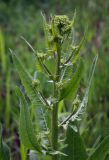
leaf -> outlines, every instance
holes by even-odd
[[[41,109],[39,108],[43,108],[44,104],[45,105],[43,101],[42,103],[41,97],[40,99],[38,93],[32,84],[33,79],[32,78],[31,76],[25,69],[19,58],[13,53],[12,52],[12,56],[14,64],[15,65],[19,75],[21,79],[21,81],[25,89],[27,94],[31,101],[33,107],[34,105],[35,107]],[[37,117],[39,117],[38,113],[37,112]],[[37,126],[38,128],[38,125]]]
[[[85,94],[79,108],[74,115],[72,112],[63,122],[60,122],[62,123],[58,126],[63,126],[61,125],[68,123],[71,119],[72,121],[72,122],[76,120],[81,120],[80,117],[81,119],[81,115],[82,117],[84,113],[87,105],[88,99],[88,95],[91,83],[95,69],[98,57],[98,54],[97,54],[94,59],[92,65],[91,70],[89,76],[88,82]]]
[[[77,130],[75,131],[72,126],[73,125],[69,124],[67,130],[65,144],[67,144],[67,147],[63,149],[65,150],[61,151],[68,156],[61,156],[60,160],[86,160],[87,158],[87,156],[84,144],[82,139],[78,131]]]
[[[2,67],[4,74],[6,71],[7,63],[5,49],[5,42],[3,33],[1,29],[0,30],[0,55]]]
[[[78,59],[80,55],[80,51],[82,47],[85,40],[86,34],[86,32],[82,39],[79,45],[77,50],[74,52],[74,56],[72,60],[72,64],[74,64]]]
[[[46,42],[47,48],[50,48],[49,43],[49,37],[48,39],[49,35],[49,29],[48,25],[46,21],[45,15],[42,13],[40,14],[42,14],[43,22],[43,27],[45,36],[45,40]]]
[[[7,147],[7,143],[6,145],[2,140],[2,127],[0,123],[0,160],[10,160],[10,151],[8,145]]]
[[[29,109],[28,104],[24,96],[21,92],[19,88],[17,86],[16,91],[16,92],[18,96],[20,99],[20,126],[19,128],[20,138],[22,142],[22,143],[26,148],[36,150],[40,152],[41,152],[41,149],[38,141],[35,135],[35,133],[33,129],[32,121],[30,116],[30,112]]]
[[[56,71],[56,60],[55,62],[54,58],[50,58],[48,59],[44,62],[44,63],[48,69],[49,69],[52,74],[54,74]]]
[[[21,35],[21,39],[24,40],[24,41],[33,52],[35,56],[37,55],[35,53],[37,52],[35,50],[29,42],[22,36]],[[37,58],[36,61],[36,67],[37,71],[42,72],[42,68]]]
[[[104,160],[109,151],[109,136],[105,137],[103,141],[102,141],[91,155],[92,156],[88,156],[90,157],[86,160]]]
[[[83,99],[78,110],[77,111],[72,117],[72,119],[71,117],[72,121],[74,121],[78,119],[79,118],[80,120],[80,116],[84,114],[87,104],[88,100],[88,96],[91,83],[95,69],[98,57],[98,54],[97,54],[94,59],[92,65],[92,66],[89,77],[87,86],[85,94]]]
[[[33,105],[36,106],[41,105],[42,106],[43,105],[40,99],[36,90],[32,84],[33,79],[32,78],[31,76],[25,69],[19,58],[18,58],[16,54],[12,53],[12,56],[14,64],[15,65],[19,75],[21,79],[23,85],[27,93],[27,94],[29,97]]]
[[[60,96],[60,100],[65,99],[63,98],[68,99],[73,99],[76,93],[79,86],[80,81],[82,77],[83,69],[82,63],[80,63],[80,64],[76,71],[71,79],[70,81],[69,79],[69,81],[64,87],[61,91]]]
[[[45,115],[42,108],[36,108],[36,112],[39,114],[37,114],[38,116],[37,115],[36,121],[37,119],[38,118],[38,119],[40,126],[41,131],[48,131],[48,129]]]

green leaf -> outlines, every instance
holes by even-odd
[[[78,50],[75,50],[73,59],[72,60],[72,64],[73,64],[79,59],[80,55],[80,51],[83,45],[85,40],[86,34],[85,34],[82,39],[77,49]]]
[[[24,40],[24,41],[33,52],[35,56],[37,55],[35,54],[36,52],[34,48],[32,46],[25,38],[21,36],[21,39]],[[36,67],[37,71],[42,72],[42,68],[37,58],[36,61]]]
[[[73,76],[69,81],[63,88],[61,91],[60,96],[60,100],[65,99],[63,98],[68,99],[73,99],[76,93],[79,86],[80,81],[82,77],[83,70],[83,66],[81,62],[80,64]]]
[[[19,75],[21,79],[23,85],[25,89],[27,94],[31,101],[34,106],[36,106],[41,105],[41,106],[43,105],[40,99],[36,90],[32,84],[33,79],[32,79],[31,75],[27,72],[20,60],[17,56],[16,54],[12,53],[12,56],[14,64],[15,65]]]
[[[73,123],[75,120],[79,120],[80,121],[81,120],[81,116],[83,116],[87,105],[88,100],[88,96],[91,83],[95,69],[98,57],[98,54],[97,54],[94,59],[92,64],[91,71],[90,72],[88,81],[87,86],[85,93],[85,94],[81,103],[75,114],[72,114],[72,113],[58,126],[60,126],[71,120]]]
[[[43,23],[43,27],[45,36],[45,40],[46,42],[47,48],[50,48],[49,41],[49,37],[48,39],[49,35],[49,29],[48,25],[46,21],[45,15],[42,13]]]
[[[72,125],[70,126],[71,121],[68,126],[66,137],[65,144],[69,145],[64,149],[64,151],[63,152],[69,156],[65,157],[64,155],[61,159],[62,160],[86,160],[87,158],[87,156],[83,142],[81,137],[77,131],[78,130],[74,128],[76,127]],[[87,104],[88,99],[88,95],[92,79],[95,69],[96,64],[98,57],[98,56],[97,54],[95,58],[94,58],[90,74],[87,87],[85,95],[81,104],[79,108],[75,114],[71,117],[72,123],[74,124],[79,117],[80,119],[80,115],[84,113],[83,112]],[[103,158],[99,159],[99,156],[97,159],[87,159],[89,160],[104,160],[102,159]]]
[[[46,118],[42,108],[37,108],[36,111],[38,113],[36,119],[37,120],[38,119],[40,126],[40,130],[43,131],[48,131],[48,128]]]
[[[51,58],[47,59],[44,63],[50,71],[53,75],[56,71],[56,63],[54,59],[55,58]]]
[[[88,100],[88,96],[91,84],[92,79],[94,74],[95,69],[98,57],[98,54],[97,54],[94,59],[92,65],[91,70],[89,76],[88,82],[85,94],[79,108],[76,112],[72,117],[71,120],[73,121],[78,120],[78,117],[80,121],[80,116],[84,114],[87,104]]]
[[[61,156],[60,160],[86,160],[87,158],[87,156],[84,144],[82,139],[78,131],[74,129],[72,125],[69,124],[67,130],[65,144],[67,144],[67,147],[63,149],[65,150],[61,151],[68,156]]]
[[[22,143],[26,148],[36,150],[40,152],[41,150],[39,143],[35,135],[35,133],[33,129],[32,121],[30,116],[30,112],[29,109],[28,104],[24,96],[18,87],[16,88],[16,92],[18,96],[20,99],[20,126],[19,128],[20,138],[22,142]]]
[[[21,79],[21,81],[25,89],[27,94],[31,101],[33,107],[34,105],[35,107],[41,109],[39,108],[43,108],[44,104],[40,98],[39,99],[39,95],[36,89],[32,84],[33,80],[31,76],[26,70],[20,60],[17,56],[16,54],[12,53],[12,56],[14,64],[16,68]],[[37,111],[36,114],[38,114]],[[39,117],[39,115],[36,116]],[[38,124],[37,127],[39,127]]]
[[[20,143],[20,148],[21,160],[26,160],[26,156],[27,150],[21,142]]]
[[[5,49],[5,42],[3,33],[0,27],[0,56],[2,68],[4,73],[6,72],[7,63]]]
[[[2,127],[0,123],[0,160],[10,160],[10,151],[8,145],[7,147],[7,143],[6,145],[2,140]]]
[[[90,157],[86,160],[104,160],[109,151],[109,136],[105,137],[103,141],[102,141],[91,155],[92,156],[88,156]]]

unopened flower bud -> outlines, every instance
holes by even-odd
[[[56,88],[60,90],[62,89],[64,84],[63,83],[62,81],[56,83]]]
[[[64,15],[56,15],[58,16],[54,16],[52,20],[52,27],[55,33],[55,37],[60,38],[58,39],[62,39],[65,35],[70,33],[72,29],[72,21],[70,21],[68,17]]]
[[[40,84],[40,81],[37,79],[33,80],[32,83],[33,87],[37,88]]]
[[[47,54],[45,53],[39,52],[37,53],[38,57],[38,59],[39,57],[42,61],[45,60],[46,56],[47,58]]]

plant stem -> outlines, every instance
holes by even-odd
[[[60,47],[58,43],[56,43],[57,53],[57,64],[56,77],[56,82],[58,82],[60,77],[60,60],[61,58]]]
[[[57,150],[58,148],[58,103],[53,106],[52,117],[52,144],[53,150]],[[57,155],[54,155],[52,158],[52,160],[57,160]]]
[[[56,102],[53,107],[52,114],[52,125],[51,123],[52,127],[52,144],[53,150],[57,151],[58,149],[58,102]],[[54,82],[54,98],[56,98],[58,94],[59,91],[58,91],[56,87],[56,83],[59,82],[60,76],[60,53],[61,55],[60,51],[60,47],[57,41],[55,44],[56,45],[57,55],[57,63],[56,74],[56,78]],[[52,160],[58,160],[58,155],[54,155],[53,157],[52,155]]]

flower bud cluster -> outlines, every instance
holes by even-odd
[[[64,39],[64,37],[70,33],[71,33],[72,27],[72,21],[70,21],[68,17],[64,15],[55,15],[57,16],[53,16],[51,22],[52,23],[48,25],[50,35],[52,35],[49,37],[49,41],[50,39],[52,43],[54,41],[60,40],[60,41]]]

